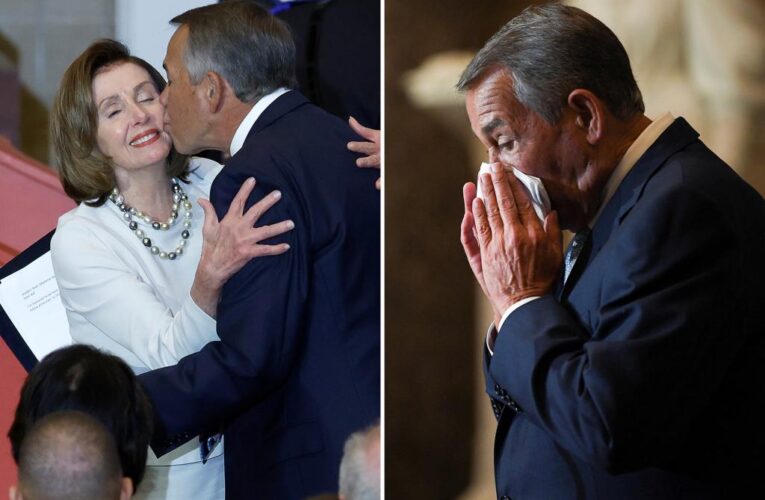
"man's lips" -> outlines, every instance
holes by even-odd
[[[131,140],[129,144],[134,147],[144,147],[154,143],[161,137],[160,131],[156,129],[152,129],[137,135]]]

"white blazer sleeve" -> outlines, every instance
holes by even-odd
[[[181,358],[199,350],[208,342],[218,340],[215,320],[202,311],[188,295],[179,310],[175,313],[159,300],[151,286],[141,279],[136,271],[129,268],[97,234],[97,229],[82,221],[71,221],[55,232],[51,248],[52,261],[62,301],[66,309],[83,317],[105,335],[132,352],[148,367],[153,369],[175,364]],[[73,331],[72,335],[76,340],[77,332]]]

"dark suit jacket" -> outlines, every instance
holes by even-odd
[[[518,499],[659,499],[736,497],[735,490],[752,481],[762,496],[763,482],[758,479],[765,468],[763,429],[765,402],[763,339],[765,332],[765,205],[761,197],[697,139],[698,135],[683,119],[677,119],[637,162],[604,209],[565,287],[520,307],[505,322],[494,346],[494,357],[486,357],[487,390],[499,421],[495,445],[497,495]]]
[[[150,372],[140,377],[157,410],[160,429],[151,446],[162,453],[199,433],[212,432],[225,424],[226,498],[300,499],[323,492],[337,490],[338,469],[344,442],[349,434],[374,422],[380,413],[380,326],[380,251],[379,194],[373,186],[379,172],[355,167],[355,156],[346,150],[346,143],[355,138],[346,123],[311,104],[298,91],[290,91],[273,102],[257,120],[240,151],[230,159],[212,185],[211,200],[221,218],[246,177],[254,176],[258,182],[248,205],[278,188],[283,198],[258,221],[258,226],[292,218],[297,228],[273,241],[285,241],[292,247],[285,255],[253,259],[225,285],[218,309],[218,332],[220,340],[181,360],[176,366]]]

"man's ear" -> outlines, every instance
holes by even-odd
[[[208,109],[210,113],[214,113],[220,110],[223,104],[223,93],[225,86],[225,82],[221,76],[216,72],[212,71],[208,71],[203,79],[202,83],[203,97],[207,103]]]
[[[123,477],[121,483],[120,500],[130,500],[134,492],[133,484],[131,479],[127,477]]]
[[[575,89],[568,95],[568,106],[574,113],[576,126],[582,129],[589,144],[594,145],[599,142],[604,132],[604,124],[606,108],[604,103],[593,93],[585,89]]]

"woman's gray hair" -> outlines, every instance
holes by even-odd
[[[185,25],[189,28],[189,35],[183,57],[192,84],[198,84],[208,71],[214,71],[223,77],[232,87],[238,99],[244,102],[253,102],[281,87],[292,88],[297,86],[295,74],[295,46],[288,26],[252,2],[240,1],[208,5],[190,10],[172,19],[170,24]]]
[[[504,67],[513,79],[515,96],[519,102],[540,115],[549,123],[556,123],[561,117],[570,92],[578,88],[587,89],[603,100],[610,112],[620,119],[626,119],[644,111],[642,96],[633,75],[626,51],[614,33],[601,22],[581,9],[556,3],[529,7],[499,30],[476,55],[464,71],[456,87],[461,91],[471,90],[489,71]]]

